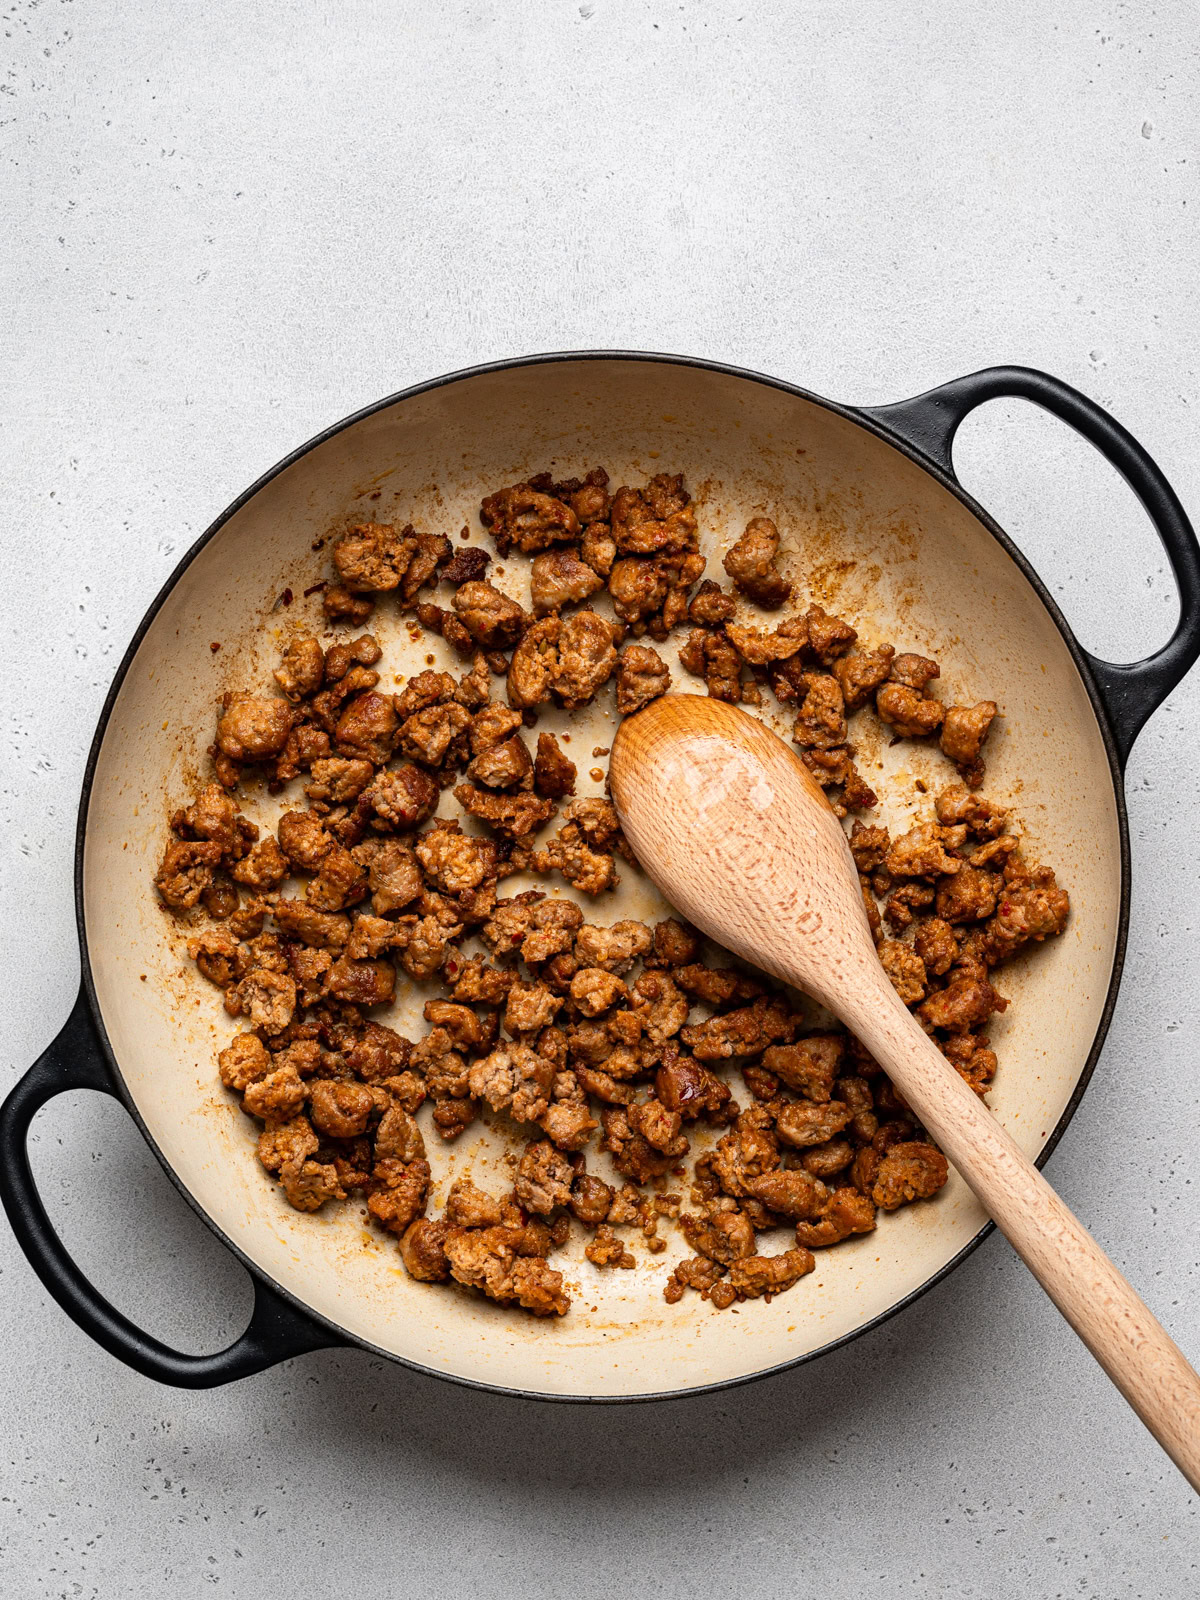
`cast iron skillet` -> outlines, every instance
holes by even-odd
[[[403,401],[478,375],[565,361],[661,361],[760,384],[810,402],[888,442],[960,500],[1018,564],[1062,634],[1092,701],[1112,771],[1120,835],[1122,890],[1115,953],[1107,999],[1091,1051],[1072,1098],[1038,1157],[1042,1165],[1061,1136],[1086,1086],[1107,1032],[1121,971],[1128,916],[1128,836],[1121,786],[1122,769],[1140,729],[1200,655],[1200,547],[1177,497],[1147,452],[1118,422],[1085,397],[1053,377],[1028,369],[1001,366],[963,377],[907,401],[877,409],[841,406],[774,379],[714,363],[654,355],[597,352],[543,356],[473,368],[393,395],[335,425],[278,464],[226,510],[189,551],[146,614],[119,668],[99,720],[84,779],[76,841],[75,884],[82,967],[81,991],[63,1031],[11,1092],[0,1111],[0,1198],[19,1242],[42,1281],[67,1313],[112,1354],[159,1382],[203,1388],[231,1381],[308,1350],[339,1345],[374,1346],[310,1312],[237,1250],[251,1272],[255,1290],[254,1311],[245,1332],[224,1351],[197,1356],[178,1353],[139,1329],[96,1291],[73,1262],[53,1229],[33,1183],[27,1151],[28,1126],[42,1105],[64,1091],[87,1087],[117,1096],[136,1119],[167,1171],[201,1215],[205,1215],[165,1160],[133,1105],[101,1021],[84,929],[82,869],[87,808],[100,748],[119,689],[146,630],[185,570],[232,516],[269,482],[316,447],[363,419]],[[957,483],[950,454],[955,433],[966,416],[980,404],[998,397],[1022,397],[1039,405],[1079,431],[1115,466],[1143,502],[1170,561],[1182,599],[1180,621],[1171,640],[1156,654],[1131,666],[1104,662],[1081,650],[1040,580],[993,520]],[[886,1312],[846,1335],[769,1370],[811,1359],[892,1315],[957,1265],[987,1235],[990,1223],[933,1277]],[[750,1380],[741,1376],[707,1386],[715,1388]]]

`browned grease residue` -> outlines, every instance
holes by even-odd
[[[802,609],[810,598],[845,612],[866,637],[894,640],[899,648],[924,648],[936,655],[947,639],[933,641],[921,617],[933,614],[915,571],[922,542],[921,530],[905,518],[873,518],[868,529],[861,491],[844,491],[822,479],[820,492],[797,493],[795,483],[761,484],[755,510],[775,517],[784,536],[788,574],[797,583],[796,601]],[[214,685],[214,710],[223,686],[263,690],[260,665],[265,624],[278,636],[308,631],[296,613],[306,610],[311,632],[331,634],[320,607],[320,594],[302,608],[299,597],[309,582],[329,576],[326,556],[287,565],[286,574],[298,598],[290,612],[273,611],[280,589],[272,587],[250,632],[241,634],[241,642],[221,651],[219,662],[204,651]],[[724,483],[708,476],[694,490],[695,503],[704,510],[703,546],[710,558],[708,575],[724,582],[717,552],[739,536],[748,507],[739,506],[737,519],[723,501]],[[193,790],[202,780],[198,764],[212,736],[212,721],[201,727],[172,725],[186,787]],[[902,768],[879,782],[882,809],[910,802],[917,780],[912,769]],[[189,964],[169,982],[174,1007],[195,1007],[196,983],[209,994]],[[877,766],[886,745],[885,731],[873,725],[856,732],[861,758]],[[481,1306],[534,1340],[543,1336],[543,1324],[528,1326],[508,1311],[460,1291],[476,1312]],[[436,532],[453,532],[459,518],[405,517],[398,506],[390,515]],[[203,1107],[205,1114],[240,1117],[235,1101],[225,1099],[219,1087]],[[663,1281],[662,1261],[644,1255],[631,1277]],[[567,476],[594,464],[590,451],[585,458],[561,458],[552,464]],[[318,546],[361,519],[348,509]],[[535,469],[528,463],[506,474],[489,475],[496,483],[516,481]],[[638,1322],[595,1322],[595,1329],[628,1334]],[[476,499],[469,513],[471,535],[483,540]],[[378,615],[363,626],[369,631],[390,614],[385,596]],[[524,1140],[511,1128],[504,1135],[518,1149]],[[437,485],[425,485],[439,507],[444,503]],[[676,688],[697,687],[682,674]],[[391,467],[370,482],[374,485],[397,469]],[[385,639],[380,643],[404,646],[403,639]],[[610,919],[624,897],[618,890]],[[371,491],[362,488],[352,498],[363,498]],[[875,629],[880,614],[891,620]],[[502,1158],[511,1166],[515,1158],[511,1151]]]

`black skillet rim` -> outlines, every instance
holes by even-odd
[[[848,1333],[790,1359],[755,1372],[702,1385],[631,1395],[563,1395],[491,1383],[445,1372],[377,1346],[316,1311],[251,1260],[195,1198],[164,1155],[133,1102],[103,1023],[88,951],[83,898],[83,866],[88,808],[101,746],[118,694],[142,641],[166,599],[198,554],[260,490],[314,449],[363,420],[401,402],[483,375],[548,365],[597,361],[641,362],[704,370],[762,385],[817,405],[883,440],[929,474],[976,517],[1025,576],[1061,634],[1086,688],[1108,758],[1118,821],[1121,869],[1118,923],[1110,979],[1100,1020],[1080,1078],[1065,1109],[1034,1162],[1041,1169],[1066,1131],[1091,1080],[1110,1027],[1125,958],[1130,904],[1130,847],[1121,762],[1111,726],[1088,659],[1037,571],[990,514],[939,464],[862,408],[838,403],[770,375],[703,358],[637,351],[594,350],[553,352],[478,364],[408,387],[348,415],[286,455],[226,507],[182,557],[149,606],[124,653],[102,707],[85,766],[77,820],[74,859],[74,893],[81,966],[81,984],[115,1092],[172,1183],[192,1209],[248,1272],[308,1319],[336,1336],[326,1348],[357,1348],[426,1376],[503,1396],[561,1404],[633,1404],[690,1398],[740,1387],[812,1362],[876,1329],[919,1299],[958,1267],[995,1229],[990,1220],[940,1269],[889,1308]]]

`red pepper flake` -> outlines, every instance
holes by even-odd
[[[445,965],[444,969],[448,977],[452,978],[456,976],[458,969],[457,964],[449,960]]]
[[[303,591],[303,597],[307,598],[316,593],[324,591],[328,585],[328,580],[322,580]]]
[[[211,652],[216,653],[221,649],[221,642],[212,642],[209,647]]]
[[[292,604],[294,597],[293,591],[289,587],[284,589],[278,598],[273,609],[286,608]]]

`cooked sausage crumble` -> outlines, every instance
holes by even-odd
[[[980,792],[997,702],[957,705],[938,695],[939,663],[881,641],[865,643],[852,623],[798,599],[773,521],[756,516],[723,559],[731,589],[706,577],[696,511],[681,474],[615,490],[599,468],[563,483],[545,473],[487,496],[479,517],[502,561],[530,557],[528,610],[490,582],[491,550],[373,521],[349,528],[332,544],[333,579],[317,587],[330,633],[290,637],[270,688],[226,694],[216,720],[211,779],[170,820],[171,836],[155,881],[162,903],[186,926],[188,953],[242,1028],[217,1058],[221,1082],[261,1125],[257,1158],[299,1211],[356,1199],[417,1281],[454,1281],[540,1317],[564,1315],[572,1302],[552,1258],[576,1226],[590,1235],[583,1254],[600,1271],[634,1268],[636,1238],[652,1256],[667,1249],[659,1224],[673,1222],[690,1252],[665,1273],[667,1302],[694,1291],[718,1308],[783,1292],[815,1269],[815,1252],[875,1229],[879,1214],[935,1196],[948,1179],[947,1163],[865,1048],[841,1029],[819,1028],[789,996],[670,918],[654,925],[604,916],[604,900],[637,865],[608,798],[576,796],[576,763],[553,732],[532,733],[544,705],[574,710],[610,695],[620,716],[634,713],[672,686],[671,668],[656,648],[678,629],[680,665],[720,700],[782,710],[798,751],[848,829],[880,962],[904,1003],[973,1090],[985,1097],[997,1068],[987,1024],[1008,1002],[992,981],[1003,962],[1064,929],[1070,905],[1051,868],[1026,860],[1009,810]],[[896,836],[870,816],[878,799],[856,765],[851,719],[875,715],[893,739],[936,741],[949,768],[927,816]],[[433,1169],[417,1113],[428,1101],[433,1139],[457,1141],[480,1116],[506,1124],[519,1138],[511,1191],[496,1196],[459,1177],[439,1217],[428,1215]],[[422,670],[393,693],[376,637],[360,629],[380,603],[399,607],[413,637],[436,631],[462,660],[461,672]],[[398,989],[424,985],[424,1034],[409,1039],[377,1019]],[[291,801],[272,832],[238,809],[244,773]],[[547,889],[502,892],[516,873],[544,878]],[[566,883],[588,906],[553,893]]]

